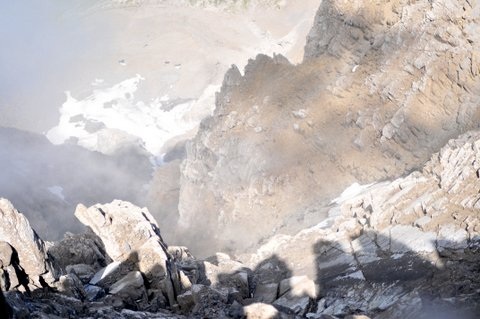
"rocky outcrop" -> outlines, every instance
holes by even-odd
[[[171,307],[176,304],[176,296],[182,291],[176,267],[161,236],[157,223],[146,208],[139,208],[127,202],[119,201],[104,205],[96,205],[89,208],[79,204],[74,214],[81,222],[90,227],[93,231],[102,241],[105,246],[106,253],[116,264],[115,268],[120,268],[118,272],[126,271],[120,269],[138,269],[148,282],[150,288],[162,291]],[[137,273],[123,274],[136,279],[140,279]],[[122,283],[121,287],[126,286]],[[122,277],[121,281],[126,279]]]
[[[0,199],[0,261],[2,273],[2,277],[5,278],[2,285],[2,289],[17,288],[21,288],[27,291],[31,289],[40,288],[52,283],[56,276],[52,261],[47,252],[46,244],[40,239],[36,233],[30,226],[29,222],[24,215],[17,211],[9,201],[5,199]]]
[[[259,56],[248,64],[243,75],[234,67],[226,74],[213,117],[204,121],[197,136],[187,147],[187,157],[182,166],[179,212],[181,226],[186,229],[180,237],[195,252],[209,251],[212,247],[243,249],[278,231],[293,233],[324,218],[325,212],[315,210],[305,213],[309,208],[326,204],[336,194],[355,181],[363,184],[398,177],[422,165],[450,139],[478,126],[479,110],[478,52],[479,48],[478,3],[470,1],[397,1],[383,2],[337,0],[323,1],[307,41],[304,63],[294,66],[280,56],[273,57]],[[205,228],[216,234],[216,238],[201,238]],[[247,233],[250,239],[248,244],[241,240]],[[200,233],[195,231],[196,225],[202,225]]]
[[[6,298],[17,316],[99,318],[337,318],[364,319],[461,317],[471,319],[480,317],[480,214],[480,131],[459,134],[478,125],[477,32],[478,3],[470,1],[393,1],[382,3],[368,1],[324,0],[309,38],[304,63],[294,66],[281,56],[259,56],[249,63],[243,76],[235,66],[226,74],[214,116],[204,121],[197,137],[187,145],[187,157],[181,166],[179,235],[184,235],[196,251],[206,252],[227,246],[232,254],[219,253],[204,259],[196,259],[185,246],[166,246],[157,223],[147,209],[122,201],[88,207],[79,204],[75,214],[89,229],[84,234],[68,235],[56,244],[45,244],[9,202],[0,199],[0,262],[2,289],[7,289]],[[354,183],[335,199],[341,187],[355,181],[369,184]],[[176,182],[167,187],[176,198]],[[170,215],[164,227],[175,228]],[[253,253],[235,253],[249,248],[256,247]],[[54,269],[61,273],[56,279]]]
[[[332,315],[341,317],[357,312],[365,314],[373,318],[396,318],[405,316],[415,318],[433,318],[443,311],[465,313],[466,318],[474,317],[480,313],[479,305],[478,255],[480,244],[480,217],[475,205],[480,199],[478,192],[479,186],[480,133],[476,131],[451,141],[427,163],[422,172],[416,172],[392,182],[382,182],[362,188],[357,186],[349,189],[329,206],[329,218],[312,228],[306,229],[294,236],[280,235],[273,238],[259,249],[257,254],[243,257],[249,267],[265,264],[265,260],[281,261],[291,274],[306,275],[314,280],[319,288],[319,296],[316,301],[315,316]]]

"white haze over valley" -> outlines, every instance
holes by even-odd
[[[199,99],[181,103],[169,108],[169,103],[172,103],[167,95],[149,102],[139,101],[134,97],[139,85],[146,79],[138,75],[109,88],[93,90],[93,94],[82,100],[77,100],[67,91],[67,100],[60,109],[61,117],[58,125],[47,132],[48,139],[54,144],[61,144],[72,138],[76,139],[78,145],[90,150],[108,154],[112,154],[125,143],[138,143],[143,147],[154,157],[161,156],[164,144],[171,139],[181,136],[191,136],[190,132],[194,130],[202,119],[213,111],[215,105],[214,96],[220,86],[210,85]]]
[[[220,88],[225,73],[233,63],[241,69],[258,54],[283,54],[296,64],[302,60],[306,36],[312,24],[320,0],[290,1],[213,2],[209,1],[155,1],[34,0],[2,2],[0,6],[0,115],[0,164],[7,173],[0,177],[0,197],[7,197],[25,214],[43,237],[51,240],[61,237],[65,231],[78,231],[81,226],[72,215],[77,203],[91,205],[119,198],[131,201],[143,206],[158,205],[150,195],[156,168],[164,164],[164,155],[195,135],[200,121],[211,114],[215,107],[215,94]],[[48,227],[50,219],[63,221],[59,227]]]

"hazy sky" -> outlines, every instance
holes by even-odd
[[[217,85],[221,83],[225,71],[234,63],[242,68],[250,57],[254,57],[258,53],[289,53],[293,56],[302,56],[305,36],[309,29],[320,0],[291,1],[289,7],[281,10],[275,7],[253,12],[239,11],[232,15],[224,11],[204,10],[200,8],[177,6],[174,0],[165,2],[160,6],[147,6],[120,8],[99,5],[112,3],[108,0],[0,0],[0,125],[41,133],[48,131],[58,123],[60,106],[66,101],[65,91],[70,91],[75,99],[82,99],[93,93],[91,83],[96,79],[104,80],[102,87],[107,88],[140,73],[145,79],[134,96],[139,100],[146,101],[167,95],[172,99],[197,99],[212,84]],[[128,63],[118,63],[124,60]]]
[[[94,49],[97,35],[95,29],[89,28],[84,15],[77,13],[94,1],[88,0],[67,0],[17,0],[13,1],[3,0],[0,5],[0,41],[1,45],[0,58],[0,125],[17,127],[41,132],[54,125],[58,117],[56,111],[64,100],[64,93],[81,68],[78,67],[78,59]]]

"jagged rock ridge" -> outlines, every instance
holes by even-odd
[[[479,120],[478,23],[480,7],[477,1],[399,1],[380,2],[339,0],[323,1],[307,41],[304,62],[293,66],[283,57],[259,56],[248,64],[243,77],[234,66],[226,75],[213,117],[204,121],[196,138],[187,145],[187,156],[182,166],[179,206],[180,224],[186,229],[181,238],[195,251],[204,251],[212,247],[243,249],[274,233],[291,233],[321,220],[326,213],[315,208],[320,203],[324,204],[352,182],[368,183],[401,176],[422,165],[434,153],[450,139],[478,126]],[[217,237],[199,240],[206,227]],[[247,233],[251,240],[247,243],[243,239]],[[202,225],[202,231],[196,232],[196,225]],[[188,235],[193,233],[194,240],[188,240]]]

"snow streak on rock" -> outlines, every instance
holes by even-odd
[[[217,90],[217,86],[209,86],[198,100],[192,100],[166,108],[170,104],[168,97],[156,98],[148,102],[136,100],[135,94],[144,78],[138,74],[134,77],[123,81],[109,88],[94,90],[91,95],[83,99],[76,99],[70,93],[66,91],[67,99],[60,109],[60,119],[58,125],[47,132],[48,139],[55,144],[62,144],[71,139],[81,146],[93,151],[97,151],[107,154],[111,154],[124,146],[134,143],[143,147],[154,156],[162,155],[162,148],[168,140],[188,133],[196,129],[201,119],[212,112],[214,94]]]

